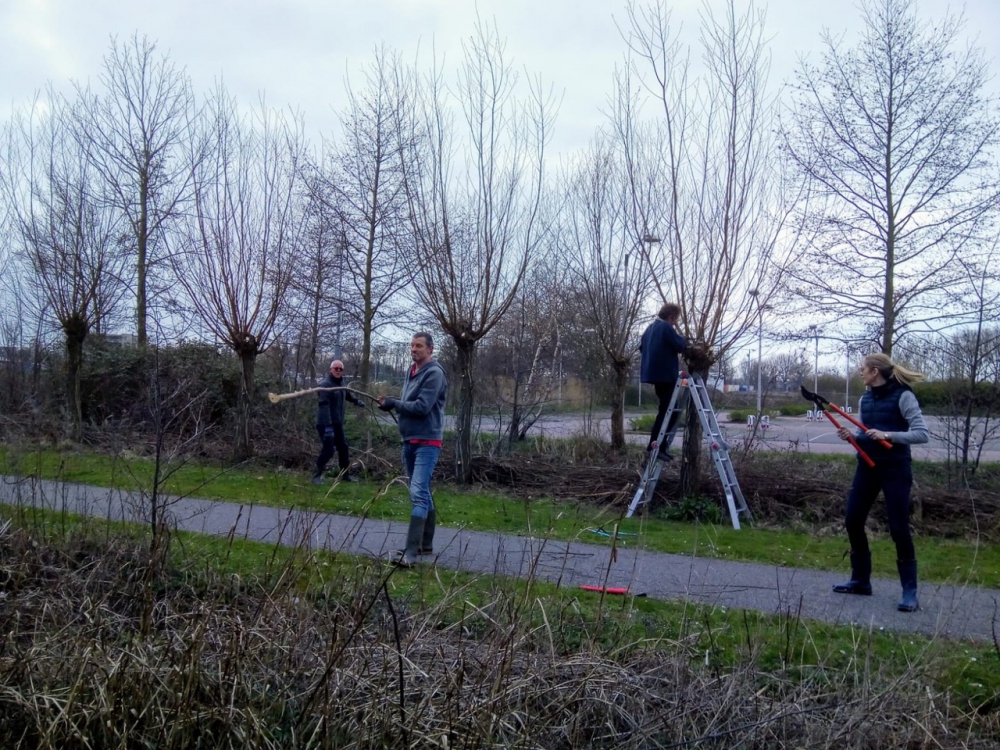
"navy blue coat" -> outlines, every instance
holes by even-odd
[[[322,428],[337,424],[343,424],[344,418],[345,399],[358,406],[364,406],[363,401],[349,391],[342,390],[340,391],[319,391],[318,396],[318,404],[316,420],[316,426]],[[319,384],[319,387],[331,388],[344,386],[343,378],[336,378],[329,372]]]
[[[640,346],[641,358],[640,378],[642,383],[667,383],[677,381],[679,374],[679,366],[678,357],[686,347],[686,340],[679,335],[671,323],[658,317],[643,333]]]

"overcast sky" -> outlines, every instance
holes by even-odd
[[[552,148],[558,152],[584,147],[599,123],[615,65],[622,60],[624,46],[615,23],[624,20],[624,3],[613,0],[387,0],[174,0],[162,3],[145,0],[0,0],[0,93],[5,111],[26,101],[50,81],[64,87],[70,79],[96,81],[112,35],[124,39],[136,32],[146,35],[191,75],[196,92],[205,93],[220,76],[239,99],[251,104],[262,91],[272,106],[289,106],[303,113],[310,138],[334,133],[336,109],[344,105],[344,79],[372,59],[372,50],[382,42],[412,58],[418,48],[428,53],[432,45],[455,63],[461,55],[461,41],[472,33],[477,9],[482,18],[494,20],[516,64],[542,76],[562,98]],[[858,30],[856,4],[845,0],[773,0],[757,5],[766,9],[774,86],[789,78],[801,53],[816,59],[823,27],[851,38]],[[971,0],[964,6],[969,40],[976,39],[993,61],[994,76],[1000,69],[1000,0]],[[668,5],[692,38],[696,32],[700,0],[677,0]],[[943,0],[916,0],[922,16],[939,18],[950,5]]]

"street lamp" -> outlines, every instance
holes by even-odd
[[[845,402],[844,407],[845,411],[850,410],[850,401],[849,397],[850,389],[851,365],[851,351],[850,342],[845,342],[846,348],[845,390]]]
[[[815,339],[814,366],[814,387],[813,392],[818,394],[818,353],[819,329],[817,325],[813,325],[808,328],[813,334]]]
[[[648,245],[657,244],[661,242],[660,238],[648,232],[642,235],[639,239],[639,243],[643,246]],[[626,252],[624,260],[624,269],[627,274],[630,257],[630,252]]]
[[[768,305],[763,305],[760,303],[759,292],[757,289],[749,290],[749,295],[753,297],[757,304],[758,310],[758,338],[757,377],[757,402],[756,407],[758,421],[762,412],[762,348],[763,326],[763,311],[773,309]]]

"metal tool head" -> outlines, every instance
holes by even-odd
[[[821,409],[822,409],[831,402],[821,396],[806,389],[804,385],[800,385],[800,390],[802,395],[805,399],[813,402]]]

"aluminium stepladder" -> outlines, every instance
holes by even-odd
[[[696,410],[714,463],[722,484],[734,529],[740,529],[740,514],[752,518],[737,480],[729,454],[728,445],[723,437],[704,381],[700,375],[681,373],[673,392],[667,411],[636,492],[629,506],[626,517],[631,517],[639,506],[651,499],[665,462],[660,456],[659,446],[670,446],[681,422],[680,416],[685,409],[692,405]]]

